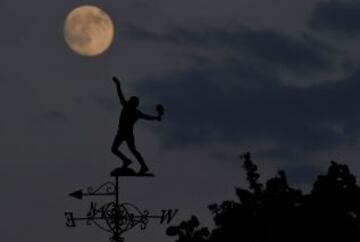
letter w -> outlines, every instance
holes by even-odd
[[[161,214],[160,224],[162,224],[166,221],[167,224],[169,224],[173,218],[174,218],[178,211],[178,209],[170,209],[168,210],[162,210],[162,216]]]

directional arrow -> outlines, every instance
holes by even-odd
[[[73,197],[77,199],[82,200],[83,196],[106,196],[115,195],[115,193],[83,193],[82,189],[81,189],[79,190],[78,190],[69,194],[69,196]]]
[[[76,198],[81,200],[84,194],[83,193],[81,189],[79,190],[78,190],[74,192],[69,194],[69,196]]]

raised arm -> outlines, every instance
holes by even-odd
[[[121,87],[120,81],[115,77],[113,77],[113,80],[116,85],[117,92],[121,103],[124,107],[127,103],[127,102],[122,92]]]

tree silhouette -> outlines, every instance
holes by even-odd
[[[303,194],[302,190],[290,188],[284,171],[279,171],[277,175],[267,181],[265,185],[261,184],[258,180],[260,176],[257,171],[257,167],[252,161],[249,152],[240,157],[244,162],[243,166],[246,171],[249,189],[237,188],[236,191],[239,201],[226,201],[221,204],[214,204],[209,206],[216,226],[212,231],[200,226],[198,219],[194,215],[188,222],[182,222],[177,226],[169,227],[167,231],[168,236],[177,236],[176,242],[233,242],[237,241],[252,242],[274,242],[337,241],[341,242],[360,241],[360,189],[356,182],[355,176],[351,174],[347,166],[332,161],[327,174],[318,176],[309,194]]]

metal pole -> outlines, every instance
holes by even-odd
[[[119,177],[117,176],[115,176],[116,184],[115,182],[115,187],[116,191],[115,192],[115,223],[116,239],[117,241],[115,242],[120,242],[119,225]]]
[[[116,193],[115,191],[116,199],[116,205],[119,205],[119,178],[120,177],[116,176]]]

